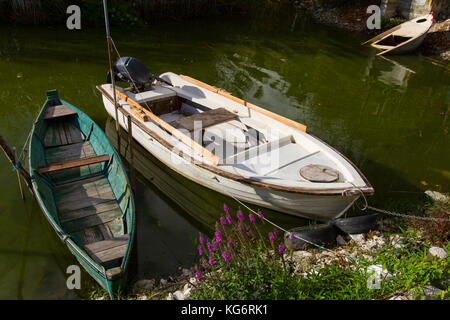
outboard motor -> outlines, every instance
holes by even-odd
[[[154,79],[165,83],[171,85],[170,83],[152,74],[146,66],[142,62],[135,58],[131,57],[120,57],[116,62],[113,67],[114,79],[116,81],[121,81],[130,83],[134,87],[138,90],[143,90],[148,83],[152,83]],[[107,83],[111,83],[111,76],[109,71],[107,77]]]

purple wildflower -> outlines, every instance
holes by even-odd
[[[291,232],[289,236],[289,239],[294,240],[295,238],[295,237],[294,233]]]
[[[203,252],[202,246],[200,245],[199,244],[198,249],[199,255],[202,256]]]
[[[215,232],[215,243],[220,243],[222,240],[222,235],[220,231],[221,230],[219,230]]]
[[[200,245],[201,244],[203,244],[205,239],[203,235],[201,234],[199,238]]]
[[[261,211],[258,211],[257,214],[260,219],[264,219],[264,217]]]
[[[225,203],[223,207],[223,208],[226,213],[230,212],[229,211],[229,209],[227,205]]]
[[[208,240],[207,245],[208,251],[211,252],[211,244]]]
[[[247,236],[251,237],[252,235],[253,234],[249,231],[245,233],[247,234]]]
[[[251,222],[255,222],[256,220],[253,214],[249,214],[249,219]]]
[[[202,264],[203,268],[206,269],[208,268],[208,265],[206,261],[204,260],[203,259]]]
[[[226,218],[222,216],[221,218],[220,216],[220,224],[222,225],[226,225]]]
[[[244,221],[245,217],[244,219],[244,215],[242,211],[240,210],[238,210],[237,215],[238,220],[240,221]]]
[[[283,244],[280,244],[278,248],[278,251],[280,255],[283,255],[285,250],[285,248]]]
[[[211,251],[216,251],[217,249],[217,244],[213,242],[211,245]]]
[[[212,256],[209,256],[209,258],[208,262],[210,265],[214,265],[214,260]]]
[[[275,238],[274,234],[272,233],[274,232],[269,232],[269,238],[270,240],[274,240]]]
[[[228,248],[232,248],[231,247],[233,243],[233,240],[231,236],[228,237],[227,246]]]
[[[278,235],[278,231],[275,227],[273,230],[274,235]]]
[[[199,280],[201,280],[203,277],[202,273],[201,273],[198,269],[195,273],[196,278]]]
[[[226,218],[229,224],[234,224],[234,222],[231,216],[229,215],[227,215]]]
[[[222,254],[222,256],[226,262],[229,262],[230,260],[230,256],[228,252],[226,251],[225,250]]]

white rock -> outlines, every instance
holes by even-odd
[[[338,235],[336,239],[337,243],[342,246],[347,245],[347,243],[344,238],[340,235]]]
[[[96,300],[105,300],[105,297],[103,296],[96,298]]]
[[[409,300],[404,296],[400,296],[395,295],[395,296],[392,297],[388,300]]]
[[[377,242],[373,240],[368,240],[370,241],[365,242],[363,247],[367,249],[368,250],[370,250],[377,247],[378,243]]]
[[[155,280],[154,279],[148,280],[144,279],[138,281],[134,284],[133,291],[136,292],[146,291],[150,291],[154,288],[155,282]]]
[[[313,254],[309,252],[300,250],[301,251],[295,251],[293,254],[294,257],[297,258],[309,258],[313,256]]]
[[[365,242],[365,234],[351,234],[350,236],[352,240],[358,243],[362,243]]]
[[[192,272],[190,270],[186,269],[182,269],[182,275],[186,277],[188,277],[192,276]]]
[[[432,298],[430,297],[435,296],[442,292],[442,290],[437,288],[430,285],[426,285],[417,293],[427,299]],[[411,296],[413,296],[416,290],[414,289],[410,292]]]
[[[180,291],[177,291],[173,293],[173,296],[174,300],[184,300],[185,298],[184,294]]]
[[[432,247],[428,250],[427,255],[427,257],[431,260],[434,258],[448,259],[448,255],[447,253],[443,248],[437,247]]]
[[[431,198],[432,200],[440,202],[444,202],[449,201],[449,197],[443,194],[436,191],[427,190],[426,192],[425,190],[425,194]]]
[[[189,298],[192,288],[187,288],[189,289],[184,290],[183,295],[186,297],[184,298]]]
[[[163,286],[167,285],[168,282],[166,282],[168,281],[164,279],[160,279],[160,285]]]
[[[186,283],[183,288],[183,292],[184,292],[192,287],[191,286],[189,283]]]
[[[174,300],[174,297],[172,293],[169,293],[167,297],[166,296],[166,300]]]

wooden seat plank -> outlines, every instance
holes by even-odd
[[[78,113],[65,105],[57,105],[55,106],[51,106],[47,107],[42,118],[44,120],[46,120],[58,118],[68,116],[75,115]]]
[[[64,201],[60,201],[56,200],[58,210],[61,214],[64,212],[86,208],[97,205],[101,203],[107,202],[115,199],[115,195],[113,194],[112,190],[108,190],[94,197],[90,197],[75,195],[69,198]]]
[[[124,234],[126,235],[123,235],[106,240],[101,241],[93,243],[90,244],[85,246],[85,249],[89,250],[89,252],[94,253],[96,253],[114,248],[114,247],[121,246],[125,244],[127,244],[129,238],[129,234]]]
[[[109,155],[101,155],[99,156],[89,157],[80,159],[70,160],[63,162],[54,163],[43,167],[38,167],[38,172],[42,174],[54,172],[74,168],[89,165],[105,162],[109,161],[110,159]]]
[[[87,249],[86,251],[91,257],[99,263],[102,264],[116,260],[122,259],[124,256],[126,251],[127,245],[127,243],[124,243],[124,244],[102,251],[94,253],[90,253]]]
[[[238,115],[229,111],[224,108],[218,108],[195,114],[179,119],[173,122],[181,126],[189,131],[195,130],[194,125],[196,121],[201,121],[201,130],[211,126],[238,118]]]

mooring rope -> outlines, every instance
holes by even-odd
[[[368,209],[381,213],[382,213],[395,216],[404,218],[421,220],[428,221],[433,221],[450,222],[450,219],[448,218],[440,218],[426,217],[410,215],[402,214],[395,212],[390,211],[377,208],[370,206],[368,206]]]

